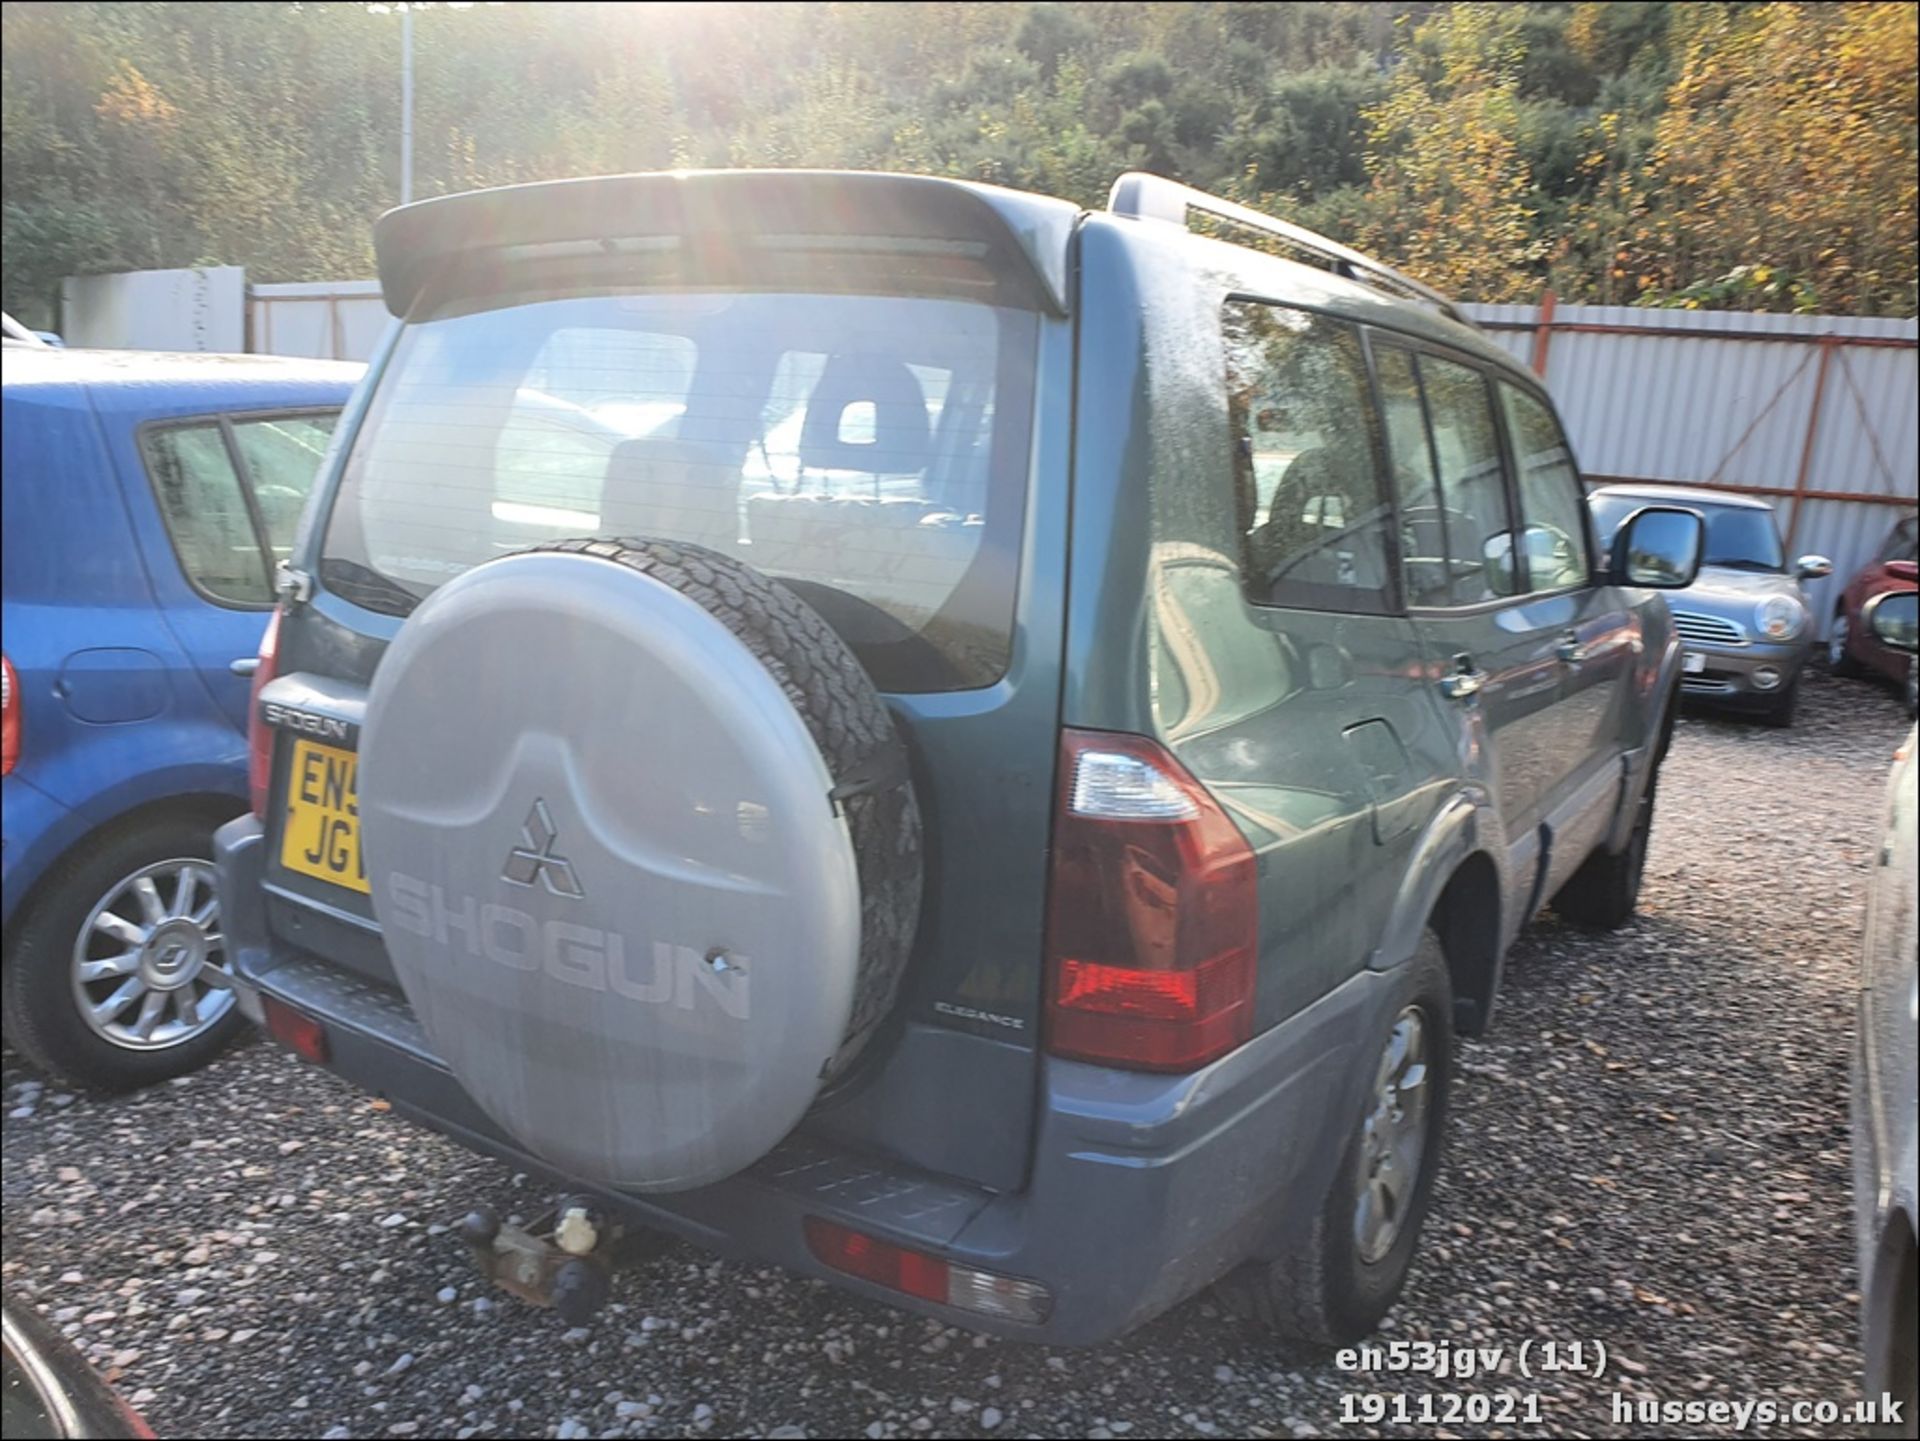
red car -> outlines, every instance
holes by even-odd
[[[1920,516],[1908,516],[1896,524],[1875,558],[1853,578],[1838,601],[1829,638],[1829,661],[1835,675],[1858,675],[1873,670],[1905,684],[1909,711],[1915,707],[1915,669],[1912,657],[1887,647],[1860,622],[1862,608],[1873,597],[1884,592],[1920,589]]]

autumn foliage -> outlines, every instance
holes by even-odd
[[[1910,4],[1416,3],[930,3],[416,6],[416,196],[553,176],[678,166],[853,166],[945,174],[1046,191],[1096,206],[1120,170],[1147,168],[1254,202],[1365,247],[1466,300],[1527,300],[1550,284],[1564,300],[1912,315],[1916,310],[1916,7]],[[1,21],[5,305],[43,322],[65,273],[214,262],[243,263],[258,281],[370,275],[370,221],[398,199],[399,18],[388,5],[329,3],[19,3]]]

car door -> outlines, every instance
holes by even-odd
[[[1560,691],[1551,728],[1556,743],[1542,766],[1540,808],[1548,847],[1546,895],[1573,871],[1608,830],[1620,792],[1621,719],[1637,636],[1635,615],[1625,593],[1603,581],[1584,490],[1565,434],[1545,397],[1503,377],[1496,382],[1521,520],[1521,579],[1531,620],[1555,631],[1554,652],[1560,663]]]
[[[273,602],[273,562],[289,550],[299,513],[337,413],[329,411],[267,416],[200,417],[141,426],[138,449],[143,472],[172,550],[172,564],[157,556],[150,565],[164,616],[224,714],[243,732],[246,726],[250,667]]]
[[[1531,891],[1539,854],[1539,822],[1558,764],[1562,663],[1556,651],[1568,623],[1563,603],[1525,593],[1507,465],[1490,377],[1465,360],[1375,337],[1372,348],[1383,416],[1400,500],[1403,575],[1409,611],[1420,633],[1437,702],[1456,717],[1461,770],[1487,787],[1505,833],[1511,874],[1522,895]]]

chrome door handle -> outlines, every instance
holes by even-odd
[[[1578,664],[1588,659],[1590,654],[1574,632],[1567,632],[1561,636],[1555,648],[1555,653],[1561,661],[1571,664]]]
[[[259,658],[255,656],[248,656],[232,660],[229,665],[229,669],[232,674],[242,677],[252,677],[256,672],[259,665]]]
[[[1455,656],[1456,670],[1440,679],[1438,683],[1444,695],[1451,699],[1464,700],[1476,695],[1486,684],[1489,678],[1486,672],[1475,667],[1470,655]]]

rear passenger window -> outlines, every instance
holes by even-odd
[[[1375,367],[1389,458],[1400,505],[1402,567],[1408,604],[1415,606],[1445,606],[1452,602],[1445,516],[1421,392],[1412,355],[1395,347],[1375,345]]]
[[[1588,583],[1592,575],[1588,554],[1589,513],[1566,439],[1550,409],[1534,397],[1503,381],[1498,384],[1518,473],[1528,589],[1533,592],[1550,591]]]
[[[1243,570],[1249,598],[1261,605],[1381,613],[1392,609],[1391,505],[1379,474],[1377,429],[1363,349],[1354,326],[1284,307],[1237,301],[1228,303],[1224,315],[1229,411],[1235,454]]]
[[[217,421],[152,430],[145,439],[146,460],[160,507],[182,569],[190,581],[210,598],[231,604],[264,605],[272,601],[269,567],[262,553],[242,485]]]
[[[1514,595],[1517,587],[1508,504],[1499,444],[1488,385],[1478,370],[1424,354],[1417,359],[1439,479],[1450,579],[1450,604],[1467,605]]]
[[[338,417],[332,413],[232,420],[233,435],[254,490],[272,561],[284,560],[290,553],[297,525]]]

